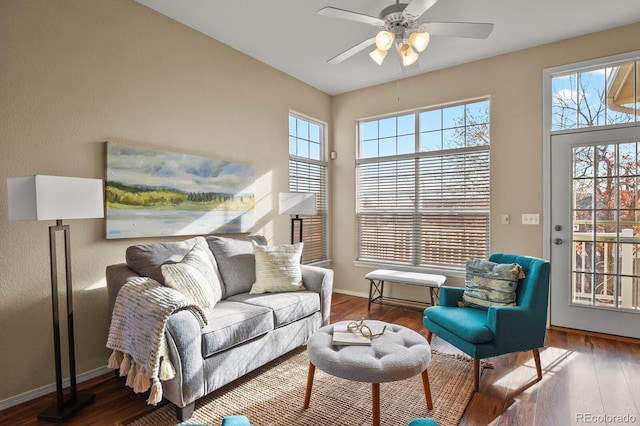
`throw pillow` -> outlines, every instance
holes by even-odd
[[[516,291],[519,278],[523,278],[522,268],[517,264],[498,264],[490,261],[474,259],[469,259],[466,263],[466,270],[465,289],[463,295],[463,301],[472,306],[487,309],[491,306],[512,306],[516,304]]]
[[[161,269],[161,266],[166,263],[173,263],[178,262],[183,259],[186,254],[190,252],[196,243],[204,241],[204,237],[200,236],[181,241],[133,245],[127,248],[126,253],[126,262],[129,267],[139,275],[143,277],[149,277],[164,285],[164,280]]]
[[[303,247],[303,242],[292,245],[286,245],[273,247],[261,246],[254,244],[256,269],[256,280],[251,289],[250,294],[272,293],[305,290],[302,280],[302,275],[300,263]]]
[[[213,262],[214,261],[210,251],[203,239],[201,242],[196,243],[192,249],[180,262],[174,263],[168,263],[161,266],[162,272],[166,286],[174,289],[180,292],[193,301],[197,303],[205,309],[210,309],[222,298],[222,289]]]
[[[222,296],[226,298],[236,294],[249,292],[255,280],[255,259],[253,242],[262,245],[266,245],[268,241],[262,236],[250,236],[246,237],[230,238],[215,236],[208,236],[206,239],[217,263],[226,293]]]

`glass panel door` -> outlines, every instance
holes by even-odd
[[[639,294],[640,272],[640,127],[572,133],[551,136],[551,222],[552,248],[551,253],[552,275],[550,316],[552,325],[631,337],[640,338]]]

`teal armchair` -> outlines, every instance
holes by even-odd
[[[440,290],[440,305],[427,308],[424,312],[423,325],[430,332],[429,339],[432,333],[456,347],[474,359],[474,390],[479,390],[480,359],[512,353],[531,350],[535,361],[538,380],[542,378],[539,350],[545,344],[548,303],[550,265],[548,261],[532,257],[511,254],[495,253],[490,256],[489,260],[496,263],[517,263],[522,267],[526,277],[519,280],[516,292],[516,306],[492,306],[487,309],[482,309],[471,307],[458,307],[458,301],[462,301],[464,288],[443,286]]]

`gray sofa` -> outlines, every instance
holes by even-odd
[[[189,419],[193,412],[196,400],[282,355],[305,344],[310,335],[323,326],[329,324],[333,277],[332,270],[301,264],[304,291],[256,294],[249,293],[255,278],[255,258],[253,252],[253,242],[266,246],[265,237],[258,236],[231,238],[208,236],[206,240],[213,254],[222,286],[222,299],[207,313],[208,325],[202,327],[195,315],[187,310],[176,311],[167,321],[166,334],[170,358],[176,370],[175,378],[162,382],[163,397],[176,405],[176,416],[182,421]],[[196,243],[196,237],[184,241],[153,244],[142,244],[129,247],[126,253],[126,263],[106,266],[106,275],[111,311],[119,290],[130,277],[141,276],[150,277],[164,284],[160,265],[181,261]]]

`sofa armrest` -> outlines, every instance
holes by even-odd
[[[439,290],[439,305],[441,306],[456,307],[458,301],[462,301],[463,294],[465,289],[460,287],[446,286],[442,286]]]
[[[130,278],[140,276],[124,263],[120,263],[118,264],[110,265],[106,267],[106,281],[109,299],[109,312],[113,312],[115,301],[119,291]]]
[[[330,324],[330,313],[333,288],[333,280],[334,274],[333,270],[310,265],[301,265],[302,276],[304,285],[307,290],[319,293],[321,306],[322,320],[322,326]]]
[[[189,310],[181,310],[173,313],[168,319],[165,333],[171,361],[176,371],[176,376],[172,379],[163,383],[163,390],[166,397],[177,405],[183,407],[187,405],[206,394],[204,375],[204,360],[202,354],[202,326],[195,313]]]

